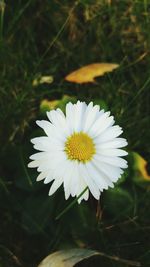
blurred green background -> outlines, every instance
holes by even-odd
[[[150,90],[150,1],[146,0],[120,0],[81,0],[77,1],[65,0],[30,0],[0,1],[0,120],[0,245],[0,267],[35,266],[48,254],[61,248],[84,247],[98,250],[111,255],[140,262],[143,267],[150,266],[150,170],[148,163],[150,152]],[[35,182],[37,174],[35,170],[28,170],[29,156],[34,152],[29,139],[42,133],[35,124],[36,119],[46,118],[41,102],[46,99],[48,101],[58,100],[60,106],[64,111],[66,102],[78,99],[88,102],[92,101],[111,111],[119,124],[124,130],[124,137],[128,139],[129,163],[129,168],[113,190],[108,190],[102,194],[100,205],[91,196],[90,201],[77,204],[58,220],[54,219],[72,200],[65,201],[61,188],[53,197],[48,197],[49,185]],[[89,83],[82,85],[67,82],[64,78],[67,74],[80,67],[95,62],[119,63],[120,67],[112,72],[96,79],[94,84]],[[101,262],[96,266],[130,266],[101,258]],[[33,82],[44,76],[50,76],[51,83],[38,83],[36,87]],[[146,178],[137,159],[138,154],[146,160],[143,168],[147,174]]]

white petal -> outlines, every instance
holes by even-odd
[[[88,133],[93,137],[95,137],[99,135],[103,132],[114,123],[114,118],[113,116],[109,117],[110,113],[111,112],[106,112],[100,116],[89,130]]]
[[[77,197],[86,189],[87,185],[84,180],[80,172],[79,167],[79,163],[77,162],[73,162],[74,168],[74,170],[72,174],[71,193],[72,196],[77,196]],[[88,193],[84,192],[80,198],[78,199],[78,203],[80,203],[83,199],[87,199],[88,197]]]
[[[65,140],[66,136],[63,130],[61,130],[65,128],[60,127],[60,125],[57,126],[57,127],[53,124],[50,123],[50,122],[43,120],[39,121],[36,121],[37,125],[41,127],[43,130],[44,128],[44,130],[48,137],[50,143],[51,142],[57,142],[59,144]],[[40,136],[39,138],[41,138]]]
[[[49,171],[49,169],[50,171],[49,160],[45,161],[44,161],[39,164],[37,171],[40,172]]]
[[[82,193],[81,197],[78,199],[81,203],[82,198],[83,199],[84,199],[85,191],[84,193],[82,192],[86,189],[87,185],[82,177],[82,175],[81,177],[79,172],[79,181],[78,185],[77,194],[76,193],[77,197]]]
[[[84,132],[87,132],[91,127],[92,126],[99,115],[100,111],[99,113],[99,106],[97,105],[96,104],[93,108],[93,103],[91,102],[87,107],[86,111],[85,112],[83,123],[83,126],[82,127]]]
[[[70,134],[71,132],[71,135],[74,131],[74,127],[75,113],[75,107],[72,103],[68,103],[66,106],[66,119]]]
[[[94,162],[94,163],[101,172],[102,170],[102,173],[106,174],[112,182],[116,182],[123,172],[123,170],[118,167],[114,166],[108,164],[103,162],[99,162],[97,159],[93,159],[92,162]]]
[[[89,196],[89,189],[87,188],[83,195],[78,199],[78,203],[80,204],[83,199],[86,201],[88,200]]]
[[[36,122],[38,126],[42,128],[45,132],[49,138],[49,141],[54,141],[52,142],[56,141],[55,142],[59,143],[63,141],[64,141],[66,136],[64,132],[65,132],[64,130],[65,128],[61,126],[61,125],[60,123],[57,127],[53,124],[45,120],[38,121],[38,119]]]
[[[70,133],[69,131],[69,127],[68,129],[66,119],[64,115],[61,111],[60,109],[56,109],[58,110],[53,110],[49,112],[47,112],[47,115],[49,119],[58,131],[62,133],[61,134],[65,135],[65,136],[69,134]]]
[[[70,191],[70,187],[71,177],[69,175],[71,174],[66,172],[64,179],[64,187],[65,199],[67,200],[69,197],[71,192]]]
[[[79,178],[79,163],[77,161],[73,161],[73,171],[72,175],[71,186],[70,190],[71,194],[73,197],[77,195],[78,190]]]
[[[87,106],[84,101],[83,103],[81,102],[79,100],[75,106],[74,122],[74,130],[75,132],[79,132],[82,131],[82,127],[84,116]]]
[[[83,177],[83,178],[85,182],[89,188],[89,189],[94,197],[98,200],[100,196],[100,192],[97,186],[93,180],[91,178],[88,173],[88,171],[86,165],[87,164],[81,164],[83,163],[79,164],[79,169],[81,177]]]
[[[69,163],[68,158],[67,160],[64,156],[63,160],[59,161],[61,162],[56,162],[56,163],[53,174],[54,178],[55,179],[61,177],[63,177],[63,180],[65,176],[67,171],[68,171],[69,167]]]
[[[96,167],[97,166],[92,163],[92,162],[88,162],[90,163],[87,163],[87,166],[88,172],[92,179],[93,176],[93,179],[97,185],[101,192],[102,191],[104,190],[102,189],[108,189],[108,186],[112,186],[111,187],[113,186],[112,181],[108,178],[110,177],[106,176],[103,172],[102,174],[102,170],[101,172],[100,169]]]
[[[118,149],[114,149],[116,148],[112,149],[98,148],[96,145],[96,148],[97,154],[107,156],[113,157],[114,156],[124,156],[128,155],[128,152],[124,151],[126,150]]]
[[[31,139],[31,142],[34,144],[34,148],[41,151],[46,151],[50,150],[51,146],[50,139],[48,137],[42,136],[43,137],[38,137]]]
[[[54,180],[53,170],[48,170],[48,173],[44,181],[44,184],[47,184]]]
[[[89,190],[87,189],[83,196],[85,201],[87,201],[89,197]]]
[[[119,148],[127,146],[128,143],[127,143],[126,139],[122,138],[115,138],[114,140],[107,142],[102,143],[104,142],[100,143],[102,144],[98,143],[98,144],[100,148]],[[97,143],[95,141],[94,139],[94,141],[96,144],[97,146]]]
[[[63,119],[67,119],[66,118],[64,114],[60,108],[57,108],[56,111],[60,114]]]
[[[43,129],[48,136],[51,136],[53,133],[53,125],[49,122],[45,120],[40,120],[42,121],[38,120],[37,119],[36,124]]]
[[[36,153],[30,156],[30,159],[33,160],[37,160],[46,159],[48,155],[48,153],[46,152],[40,152]]]
[[[71,193],[71,184],[73,177],[73,172],[74,168],[73,165],[74,165],[72,161],[68,161],[68,166],[65,173],[64,178],[64,185],[65,199],[67,200],[69,197]]]
[[[42,137],[36,137],[32,139],[31,138],[31,143],[35,144],[43,142],[49,142],[49,138],[45,136],[40,136]]]
[[[46,178],[46,177],[48,173],[46,172],[41,172],[37,177],[36,181],[40,181]]]
[[[108,164],[122,168],[126,168],[128,167],[127,165],[127,161],[121,158],[117,157],[112,157],[106,156],[96,155],[93,157],[97,158],[99,162],[101,162],[108,163]]]
[[[114,127],[110,127],[106,129],[106,130],[99,135],[97,136],[97,140],[96,140],[98,144],[98,140],[100,143],[104,142],[109,141],[119,136],[123,132],[121,127],[117,126],[112,126]]]
[[[47,170],[54,169],[55,169],[57,165],[57,168],[61,162],[65,159],[66,159],[65,154],[65,153],[60,151],[60,152],[55,153],[57,152],[55,152],[51,154],[50,153],[47,159],[48,160],[41,161],[39,165],[38,170],[39,172]]]
[[[38,161],[33,161],[29,163],[28,166],[30,168],[37,168],[39,165]]]
[[[61,186],[63,182],[63,178],[61,176],[61,178],[54,180],[54,181],[49,191],[49,196],[55,193],[60,186]]]

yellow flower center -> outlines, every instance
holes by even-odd
[[[92,159],[92,158],[96,151],[95,148],[95,146],[91,137],[86,134],[82,132],[78,132],[80,133],[74,133],[69,137],[68,137],[66,142],[65,145],[65,152],[66,152],[69,159],[72,160],[77,160],[84,163]]]

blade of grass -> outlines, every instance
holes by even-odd
[[[78,1],[75,1],[75,2],[69,13],[67,18],[66,19],[64,23],[54,38],[48,47],[40,58],[35,68],[33,73],[36,73],[36,71],[39,66],[42,62],[45,57],[51,48],[58,39],[61,34],[62,33],[70,18],[71,17],[74,10],[78,4]]]
[[[11,24],[9,30],[8,28],[8,33],[6,34],[10,35],[9,34],[12,30],[16,23],[17,21],[18,23],[18,21],[22,15],[28,7],[32,1],[33,0],[29,0],[23,7],[23,8],[19,10],[18,14],[15,16],[14,15],[14,19]]]
[[[1,185],[7,195],[9,194],[9,192],[6,185],[5,184],[1,178],[0,179],[0,187]]]
[[[24,161],[23,155],[21,150],[19,150],[20,157],[22,166],[25,173],[25,174],[30,186],[34,186],[33,185],[32,181],[29,175],[25,164]]]
[[[133,103],[136,99],[144,90],[146,88],[150,81],[150,76],[143,85],[138,91],[137,93],[129,103],[122,113],[121,115],[124,115],[127,110],[131,105],[132,103],[133,105]]]
[[[0,19],[0,38],[1,42],[3,38],[3,30],[4,16],[5,8],[5,4],[4,0],[0,0],[0,10],[1,14]]]

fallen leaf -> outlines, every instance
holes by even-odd
[[[95,251],[86,249],[70,249],[68,250],[63,250],[53,253],[48,256],[42,261],[38,267],[71,267],[75,266],[76,263],[80,262],[85,259],[87,259],[93,256],[99,255],[99,253]]]
[[[114,256],[108,255],[102,252],[95,251],[87,249],[82,249],[74,248],[76,249],[61,250],[51,254],[44,259],[38,266],[39,267],[73,267],[77,265],[75,264],[82,262],[82,261],[90,258],[96,256],[100,256],[108,259],[112,261],[112,260],[118,262],[125,264],[125,266],[135,266],[139,267],[141,266],[140,262],[139,262],[128,260]]]
[[[119,67],[119,65],[118,64],[108,63],[95,63],[82,67],[75,71],[65,77],[65,81],[66,79],[67,81],[81,84],[84,83],[93,82],[95,81],[94,78],[99,76],[103,76],[106,73],[111,72],[115,69]]]
[[[47,111],[53,110],[53,109],[57,108],[60,101],[58,100],[52,100],[50,101],[46,99],[45,99],[41,101],[40,106],[40,111],[44,113]]]
[[[138,173],[138,175],[141,181],[142,180],[149,181],[150,183],[150,174],[148,172],[148,163],[142,156],[135,152],[133,153],[134,161],[134,168]]]
[[[40,76],[36,78],[35,78],[32,83],[33,86],[35,87],[39,85],[40,84],[46,83],[51,84],[53,81],[53,77],[51,76]]]

